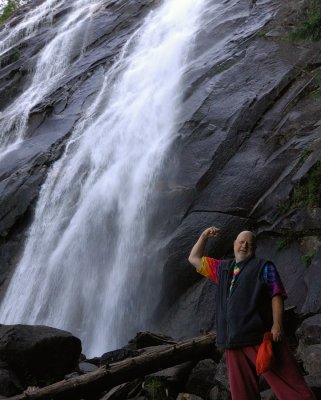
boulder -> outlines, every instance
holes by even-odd
[[[321,314],[317,314],[313,316],[305,319],[300,326],[296,331],[296,336],[299,342],[296,353],[297,353],[298,358],[303,358],[305,351],[308,346],[313,345],[321,344]]]
[[[122,349],[110,351],[105,353],[100,357],[99,361],[99,365],[106,365],[121,361],[127,358],[137,356],[139,353],[135,350],[128,349],[126,348],[122,348]],[[96,364],[97,363],[97,359],[95,358],[94,360]]]
[[[99,367],[91,363],[87,362],[82,362],[78,364],[78,369],[81,374],[84,374],[95,371]]]
[[[315,395],[317,399],[321,399],[321,374],[317,375],[308,375],[304,377],[306,382],[310,388],[311,388]]]
[[[129,398],[133,398],[137,399],[137,395],[139,395],[142,390],[142,382],[140,379],[136,379],[136,380],[119,385],[113,388],[102,396],[99,400],[123,400]],[[147,400],[147,398],[145,397],[138,397],[145,400]]]
[[[193,369],[189,377],[185,387],[186,392],[194,394],[202,397],[207,398],[209,392],[214,385],[214,380],[217,368],[216,363],[211,359],[200,360]]]
[[[174,344],[176,343],[172,337],[161,334],[158,334],[146,331],[147,332],[138,332],[134,338],[129,341],[129,347],[131,348],[140,349],[148,347],[169,344]]]
[[[307,347],[302,351],[301,356],[303,363],[304,368],[307,373],[311,375],[321,375],[321,344],[315,344],[317,345],[312,345]]]
[[[219,386],[220,387],[225,389],[225,391],[229,392],[230,390],[228,375],[226,362],[226,358],[225,354],[224,354],[221,359],[217,366],[216,375],[215,374],[215,379]]]
[[[8,369],[8,365],[6,363],[0,362],[0,395],[10,397],[22,392],[23,388],[19,380],[15,374],[11,371]]]
[[[193,394],[187,393],[181,393],[178,395],[176,400],[203,400],[203,398]]]
[[[231,393],[223,389],[218,386],[215,386],[215,387],[211,389],[208,396],[208,400],[231,400]]]
[[[4,360],[17,375],[24,385],[35,385],[39,386],[48,384],[61,379],[67,374],[73,371],[77,365],[79,357],[81,353],[81,341],[68,332],[45,326],[13,325],[0,325],[0,359]]]
[[[185,362],[187,363],[180,364],[173,367],[162,370],[152,374],[147,377],[145,382],[148,383],[149,379],[150,380],[156,379],[162,385],[169,397],[172,397],[182,390],[186,383],[188,377],[196,362]]]
[[[265,390],[259,394],[261,394],[261,399],[264,400],[276,400],[276,398],[272,390],[270,389],[266,390]]]
[[[320,344],[321,342],[321,314],[317,314],[315,315],[305,319],[297,330],[296,335],[300,342],[304,344],[305,345]]]
[[[64,379],[67,380],[80,376],[80,373],[79,373],[75,371],[76,372],[71,372],[71,373],[64,376]]]
[[[308,268],[305,278],[308,290],[307,293],[306,300],[302,308],[302,312],[306,314],[309,313],[321,313],[321,287],[320,283],[321,279],[321,272],[320,268],[321,258],[321,250],[317,253],[311,255],[312,261]]]

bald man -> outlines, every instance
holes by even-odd
[[[188,260],[196,269],[199,273],[217,284],[216,311],[216,330],[217,336],[216,343],[218,347],[225,349],[232,400],[253,400],[260,399],[259,384],[255,366],[257,353],[265,332],[271,332],[275,343],[273,351],[277,361],[271,370],[262,374],[279,400],[315,400],[315,396],[306,384],[299,370],[295,360],[283,338],[283,322],[284,300],[287,296],[276,267],[271,261],[256,257],[255,253],[256,245],[254,234],[250,231],[242,231],[234,241],[234,260],[220,260],[204,256],[204,251],[207,240],[220,234],[220,229],[215,227],[209,227],[202,233],[192,249]]]

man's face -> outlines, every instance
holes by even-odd
[[[244,231],[239,234],[234,242],[234,253],[236,262],[241,262],[243,261],[254,254],[254,238],[252,232],[248,231]]]

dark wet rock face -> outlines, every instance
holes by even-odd
[[[286,31],[287,23],[282,19],[288,10],[282,9],[272,22],[261,29],[264,33],[251,38],[240,46],[238,54],[231,57],[223,71],[213,68],[205,73],[206,79],[198,82],[197,91],[189,93],[182,112],[185,123],[180,137],[175,144],[167,175],[173,180],[169,183],[173,189],[165,193],[160,214],[164,218],[166,195],[175,213],[175,222],[168,246],[168,256],[164,273],[162,305],[166,311],[169,305],[171,312],[164,315],[164,327],[175,337],[180,337],[184,331],[180,322],[189,319],[195,333],[201,317],[209,318],[207,307],[195,315],[193,301],[184,302],[191,287],[198,288],[196,283],[199,278],[187,260],[191,248],[204,228],[215,225],[223,230],[220,237],[208,241],[205,254],[219,258],[231,255],[233,238],[243,229],[254,229],[258,236],[257,254],[275,262],[279,270],[288,294],[287,305],[296,305],[300,312],[318,312],[320,272],[317,267],[319,256],[321,230],[318,222],[320,205],[313,204],[303,196],[300,203],[295,201],[294,190],[309,193],[305,190],[321,156],[320,121],[321,102],[312,93],[317,85],[314,76],[314,64],[318,59],[317,51],[312,45],[297,45],[281,38],[269,37],[268,32],[283,27]],[[290,2],[285,8],[295,6]]]
[[[214,13],[206,16],[190,56],[193,61],[184,78],[184,101],[179,115],[178,134],[170,150],[154,196],[154,213],[150,225],[162,250],[161,261],[152,268],[163,268],[163,291],[154,321],[157,328],[176,337],[188,336],[214,327],[215,321],[215,288],[209,283],[204,283],[189,264],[187,258],[191,248],[203,229],[211,225],[221,227],[221,237],[209,240],[206,251],[209,256],[226,257],[231,255],[233,240],[241,230],[253,228],[258,235],[258,254],[275,261],[288,292],[288,303],[307,313],[320,311],[320,282],[321,205],[303,200],[297,204],[293,198],[294,188],[308,184],[321,156],[320,130],[321,100],[312,94],[318,84],[315,78],[319,60],[318,49],[308,43],[295,44],[286,39],[289,28],[299,21],[305,8],[304,2],[290,1],[285,4],[272,0],[265,2],[238,1],[233,7],[226,7],[225,18],[217,22]],[[66,141],[80,117],[100,88],[104,69],[110,68],[126,40],[140,24],[147,12],[157,5],[159,1],[105,1],[97,8],[88,31],[88,43],[83,55],[79,58],[80,46],[73,48],[75,61],[53,90],[31,110],[26,141],[0,161],[0,284],[5,281],[19,258],[27,231],[32,220],[35,204],[49,168],[62,154]],[[46,42],[56,35],[59,23],[67,14],[69,5],[66,1],[56,12],[51,25],[44,23],[37,35],[23,41],[18,47],[19,57],[12,50],[4,56],[0,70],[0,106],[2,110],[22,93],[30,78],[30,71],[35,68],[36,58]],[[22,9],[12,21],[13,26],[22,18]],[[26,7],[38,5],[36,1]]]

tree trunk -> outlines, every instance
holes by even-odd
[[[215,343],[216,333],[210,333],[205,335],[184,341],[171,345],[150,351],[138,356],[115,363],[109,366],[104,366],[93,372],[67,380],[60,381],[49,386],[33,390],[27,391],[19,395],[10,398],[10,400],[37,399],[46,400],[67,400],[78,399],[88,396],[101,393],[119,384],[130,381],[136,378],[150,374],[190,360],[198,360],[206,358],[216,358],[222,354],[217,351]]]

